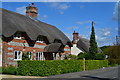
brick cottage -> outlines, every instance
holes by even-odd
[[[17,66],[17,62],[18,60],[22,60],[22,56],[24,53],[28,53],[29,58],[32,60],[63,60],[65,56],[69,55],[71,51],[71,49],[70,49],[72,45],[71,42],[66,35],[54,26],[51,25],[40,21],[37,19],[38,15],[38,11],[37,7],[34,6],[34,3],[33,3],[27,7],[26,8],[26,15],[22,15],[8,10],[2,9],[1,8],[2,14],[2,51],[2,66],[8,66],[10,65]]]

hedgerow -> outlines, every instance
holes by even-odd
[[[16,74],[20,75],[29,76],[45,76],[56,75],[65,73],[76,72],[83,71],[83,65],[84,63],[83,62],[85,61],[81,60],[54,60],[42,61],[38,61],[24,60],[26,61],[22,60],[24,61],[18,61],[18,67],[16,71]],[[108,63],[108,61],[104,60],[86,60],[86,70],[96,69],[98,68],[107,67]]]

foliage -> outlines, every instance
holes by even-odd
[[[103,53],[107,54],[104,52],[111,46],[103,46],[99,48],[103,51]]]
[[[86,66],[86,70],[96,69],[106,67],[108,67],[108,61],[106,60],[86,60],[86,64],[85,62]]]
[[[91,58],[91,59],[95,59],[95,56],[97,52],[98,54],[98,50],[97,43],[95,37],[94,24],[92,21],[92,30],[90,38],[90,46],[89,51]]]
[[[78,59],[82,59],[85,58],[87,60],[91,59],[91,57],[89,53],[84,53],[82,52],[78,54]]]
[[[55,75],[65,73],[73,72],[82,71],[82,69],[83,61],[81,60],[56,60],[42,61],[34,61],[28,60],[30,61],[19,61],[18,64],[19,65],[17,70],[17,74],[21,75],[25,75],[25,76],[29,75],[30,76],[44,76]]]
[[[106,56],[104,53],[97,53],[95,59],[98,60],[104,60]]]
[[[76,72],[83,71],[83,60],[56,60],[40,61],[35,61],[27,60],[29,61],[25,60],[25,62],[23,59],[22,61],[18,61],[18,67],[16,72],[18,75],[31,76],[45,76],[56,75],[65,73]],[[86,63],[86,70],[95,69],[105,67],[107,67],[107,60],[96,60],[98,61],[94,60],[87,60]]]
[[[70,54],[68,57],[69,58],[72,60],[76,60],[77,58],[77,56],[75,55]]]
[[[29,55],[28,57],[29,52],[25,53],[23,53],[22,58],[22,60],[30,60]]]
[[[15,75],[16,73],[17,68],[13,66],[10,66],[6,67],[2,67],[2,74],[11,74]]]
[[[108,59],[110,64],[120,64],[120,46],[115,45],[113,46],[112,46],[108,48],[107,49],[105,53],[108,55]]]

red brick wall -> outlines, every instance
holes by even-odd
[[[36,56],[35,53],[39,52],[43,52],[44,50],[44,48],[41,48],[35,47],[35,45],[43,46],[47,46],[46,43],[41,43],[35,42],[34,46],[33,47],[28,46],[28,44],[26,40],[18,39],[14,39],[10,40],[9,42],[9,39],[7,43],[7,41],[2,41],[2,59],[3,63],[2,61],[2,66],[6,66],[10,65],[17,66],[17,61],[14,60],[14,51],[22,51],[22,53],[31,52],[32,52],[32,60],[36,60]],[[69,46],[65,46],[64,49],[64,53],[60,53],[63,55],[68,54],[70,54],[71,50],[70,52],[70,47]],[[26,46],[14,45],[10,43],[12,42],[13,43],[17,43],[23,45],[23,44]],[[46,58],[42,59],[45,60],[45,59]]]
[[[15,59],[11,60],[7,59],[10,58],[14,58],[14,51],[22,51],[22,53],[31,52],[32,52],[32,59],[35,60],[36,58],[35,57],[35,53],[39,52],[43,52],[45,50],[41,48],[31,47],[21,46],[9,45],[10,42],[22,43],[26,44],[25,43],[27,44],[27,41],[25,40],[18,39],[14,39],[10,41],[11,42],[2,41],[2,54],[3,52],[2,57],[3,61],[2,59],[3,63],[2,61],[2,66],[6,66],[10,64],[8,63],[14,63],[14,65],[16,65],[16,61],[13,60]],[[36,42],[35,45],[47,46],[46,45],[45,43],[40,43]],[[9,55],[8,53],[13,53],[13,55]]]

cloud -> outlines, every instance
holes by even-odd
[[[66,29],[70,30],[79,29],[79,27],[77,26],[73,26],[71,27],[66,27]]]
[[[84,5],[80,5],[80,8],[84,8],[85,6]]]
[[[96,29],[96,39],[97,41],[99,46],[102,46],[106,44],[112,44],[113,40],[113,38],[111,36],[111,28],[98,28],[100,29]]]
[[[110,35],[110,31],[106,31],[104,34],[104,36],[109,36]]]
[[[21,14],[25,15],[26,10],[26,6],[24,6],[16,8],[16,12]]]
[[[43,15],[42,18],[42,19],[46,19],[47,17],[47,15]]]
[[[92,23],[92,20],[88,20],[86,21],[79,21],[75,23],[82,25],[80,24],[85,24]]]
[[[80,25],[84,23],[82,21],[78,21],[77,24],[81,24]]]
[[[71,7],[69,6],[71,5],[65,4],[60,4],[62,5],[58,5],[58,9],[65,10]]]
[[[64,14],[64,12],[62,11],[60,11],[60,14]]]
[[[66,36],[72,41],[73,40],[73,36],[72,33],[65,33]]]
[[[60,14],[64,14],[64,11],[70,8],[71,7],[69,3],[54,2],[48,3],[45,2],[45,3],[48,7],[53,9],[58,10],[58,11]]]
[[[113,14],[113,19],[118,21],[119,19],[120,21],[120,0],[118,0],[116,4],[115,5],[114,11]]]

